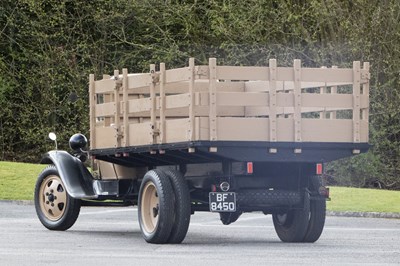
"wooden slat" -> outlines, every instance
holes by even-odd
[[[95,93],[99,94],[108,93],[114,93],[115,88],[116,84],[115,85],[115,80],[109,79],[101,79],[103,80],[98,80],[94,81],[94,87]]]
[[[210,77],[209,82],[209,114],[210,134],[210,140],[213,141],[217,140],[217,101],[216,96],[217,70],[216,59],[214,58],[210,58],[209,61],[209,72],[210,70],[209,77]]]
[[[270,90],[268,81],[247,81],[249,82],[245,82],[245,91],[250,92],[269,92]],[[352,81],[351,83],[347,82],[332,82],[328,83],[322,82],[301,82],[301,89],[314,88],[318,88],[324,86],[325,87],[339,86],[352,85]],[[276,84],[276,90],[277,92],[284,91],[293,91],[294,89],[294,82],[292,81],[277,81]]]
[[[156,120],[156,98],[155,85],[156,81],[155,64],[151,64],[150,67],[151,82],[150,85],[150,105],[151,123],[151,127],[152,131],[151,135],[153,136],[153,142],[151,143],[155,143],[156,141],[157,135]]]
[[[360,69],[360,62],[358,61],[354,61],[356,62],[353,62],[353,111],[353,142],[358,143],[360,142],[360,110],[361,106],[360,101],[360,80],[361,76]]]
[[[185,119],[178,119],[166,120],[166,142],[170,143],[187,141],[189,140],[189,136],[190,122],[188,118],[183,118]]]
[[[221,93],[217,93],[217,106],[263,106],[268,105],[269,95],[266,93],[261,93],[253,92],[255,93],[249,92],[251,93],[243,92],[219,92]]]
[[[147,89],[148,94],[149,92],[148,86],[149,86],[151,82],[151,74],[147,73],[142,73],[144,74],[132,74],[128,75],[128,83],[129,85],[128,90],[129,90],[146,87]]]
[[[195,107],[195,72],[195,62],[194,58],[190,58],[189,61],[189,70],[190,74],[189,87],[189,124],[190,122],[189,131],[188,141],[193,141],[195,137],[195,111],[194,113]]]
[[[107,148],[116,147],[116,140],[115,142],[116,137],[116,133],[115,128],[111,127],[96,127],[94,128],[95,134],[95,147],[91,147],[96,149]]]
[[[269,96],[269,102],[266,102],[269,107],[269,139],[272,143],[273,142],[277,141],[277,91],[277,63],[275,59],[271,59],[270,61],[269,59],[269,73],[270,77],[269,86],[270,91]]]
[[[141,112],[149,112],[151,109],[151,99],[149,98],[140,98],[138,99],[133,99],[128,101],[128,108],[129,114],[131,114]]]
[[[166,116],[165,112],[166,110],[166,104],[165,83],[165,77],[166,73],[165,63],[161,63],[160,66],[160,78],[159,83],[160,93],[159,102],[160,122],[160,126],[159,131],[160,129],[159,142],[161,143],[165,143],[166,141],[166,128],[165,130]]]
[[[113,102],[108,103],[98,104],[94,105],[95,109],[95,117],[110,117],[115,116],[116,109],[115,108],[115,103]]]
[[[361,98],[361,108],[363,108],[362,113],[362,119],[368,121],[369,117],[369,83],[364,83],[362,87],[363,89],[363,95],[361,95],[361,97],[366,99],[364,103],[363,102]],[[369,73],[369,63],[367,62],[366,61],[363,65],[363,70]],[[369,78],[369,75],[368,76]]]
[[[241,141],[267,141],[270,139],[269,132],[269,123],[268,118],[244,118],[222,117],[218,117],[218,140]]]
[[[97,99],[95,92],[95,81],[94,74],[90,74],[89,77],[89,97],[90,115],[89,113],[90,121],[90,148],[93,149],[97,146],[95,140],[96,136],[95,131],[96,117],[96,109],[95,111]]]
[[[309,68],[302,68],[301,80],[304,82],[339,82],[343,83],[345,82],[352,83],[353,79],[352,78],[352,73],[351,69],[335,69],[331,68],[327,69]]]
[[[186,94],[182,94],[166,96],[165,101],[166,99],[166,107],[167,109],[185,107],[189,107],[191,102],[190,94],[188,93],[184,93]],[[188,115],[189,117],[189,111],[187,111]]]
[[[269,80],[269,72],[267,67],[262,67],[232,66],[218,66],[217,69],[217,79],[224,80],[262,80],[266,81]]]
[[[121,84],[119,80],[116,80],[116,86],[114,92],[114,104],[115,108],[114,119],[114,126],[116,130],[115,141],[116,145],[115,143],[116,148],[121,146],[121,138],[120,131],[121,133],[120,118],[120,113],[121,108],[120,103],[120,91],[119,91],[122,84]],[[119,72],[120,71],[116,70],[114,72],[114,77],[118,77],[119,76]]]
[[[190,72],[188,67],[184,67],[186,68],[180,68],[168,70],[166,70],[166,83],[171,83],[183,81],[189,81],[190,76]]]
[[[128,95],[128,89],[129,85],[128,80],[128,69],[124,68],[123,70],[123,74],[122,78],[123,82],[122,84],[123,94],[123,107],[121,108],[123,111],[123,133],[122,146],[126,147],[129,146],[129,137],[128,139],[129,133],[129,105],[128,100],[129,102]]]
[[[350,94],[320,94],[308,93],[304,93],[301,95],[301,99],[302,107],[334,107],[344,109],[352,109],[353,105],[353,96]]]
[[[302,118],[302,137],[304,142],[352,142],[352,121],[345,119],[306,119]]]
[[[135,146],[153,144],[153,137],[152,133],[153,131],[151,122],[144,122],[142,123],[134,124],[130,124],[129,127],[129,131],[133,133],[129,135],[129,141],[130,145]]]
[[[302,141],[302,137],[301,132],[302,134],[301,113],[302,102],[301,89],[301,82],[302,74],[301,61],[297,59],[295,60],[294,61],[294,69],[293,67],[294,75],[293,73],[294,79],[294,128],[295,142],[300,142]]]

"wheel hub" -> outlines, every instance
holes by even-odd
[[[49,194],[48,197],[48,201],[53,202],[54,202],[55,198],[56,197],[52,194]]]
[[[66,208],[67,200],[67,194],[64,188],[64,186],[59,176],[52,175],[45,178],[42,183],[40,189],[40,194],[42,195],[40,201],[40,206],[42,211],[46,218],[52,221],[59,220],[64,214]]]

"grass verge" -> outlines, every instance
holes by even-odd
[[[37,177],[42,170],[46,167],[46,165],[6,162],[0,161],[0,199],[5,200],[33,200],[33,196],[35,184]]]
[[[330,187],[330,195],[332,200],[327,203],[328,210],[337,211],[347,211],[370,212],[391,212],[400,213],[400,191],[393,191],[373,189],[352,188],[344,187]]]
[[[330,193],[332,200],[327,203],[328,210],[335,211],[349,211],[372,212],[391,212],[400,213],[400,191],[393,191],[370,189],[351,188],[341,187],[330,187]],[[34,187],[38,175],[47,165],[30,164],[9,162],[0,162],[0,200],[33,200]]]

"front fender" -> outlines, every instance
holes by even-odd
[[[42,164],[54,164],[57,169],[62,180],[69,195],[74,198],[81,199],[94,199],[98,197],[93,189],[93,182],[94,180],[91,174],[80,160],[67,152],[58,150],[56,151],[50,151],[46,153],[43,157],[41,161]]]

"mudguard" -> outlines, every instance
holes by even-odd
[[[81,199],[94,199],[98,197],[95,192],[93,188],[93,184],[94,180],[91,174],[80,160],[72,155],[65,151],[58,150],[56,151],[50,151],[46,153],[43,157],[41,161],[42,164],[54,164],[57,169],[62,180],[69,195],[74,198]]]

